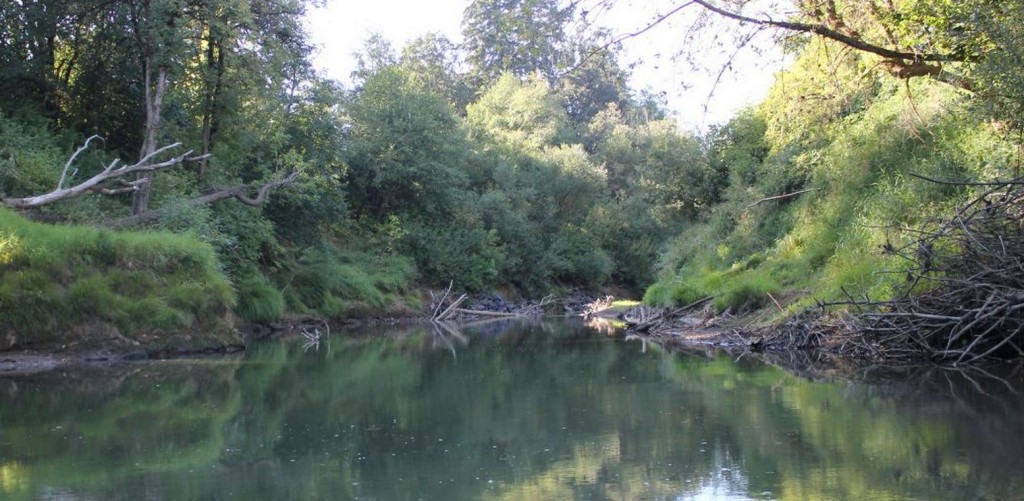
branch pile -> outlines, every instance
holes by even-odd
[[[926,359],[967,364],[987,359],[1024,357],[1024,184],[1024,178],[995,183],[973,183],[988,189],[959,208],[951,218],[931,221],[915,231],[915,238],[901,249],[887,243],[882,251],[902,256],[909,264],[905,271],[906,282],[901,294],[889,301],[854,300],[820,305],[798,313],[781,324],[728,330],[707,328],[707,316],[696,313],[699,303],[675,310],[657,310],[646,307],[633,310],[624,318],[633,332],[651,339],[699,341],[704,334],[720,345],[743,345],[756,350],[811,350],[868,359]],[[853,307],[853,313],[828,313],[828,306]]]
[[[988,357],[1024,357],[1024,225],[1022,221],[1024,214],[1024,180],[1017,179],[989,190],[964,205],[948,220],[936,222],[922,230],[912,247],[893,251],[911,259],[905,294],[894,300],[879,304],[879,310],[859,315],[864,330],[890,349],[924,352],[936,359],[970,363]]]

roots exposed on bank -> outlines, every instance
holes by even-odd
[[[797,314],[781,324],[755,328],[735,328],[719,333],[718,344],[741,344],[756,349],[815,349],[837,354],[877,359],[925,359],[956,363],[971,363],[989,359],[1024,358],[1024,188],[1024,178],[1011,181],[986,184],[990,189],[966,203],[950,218],[928,222],[913,231],[917,238],[900,249],[886,243],[882,251],[902,256],[908,261],[903,292],[888,301],[854,300],[820,305]],[[692,308],[688,310],[646,312],[644,322],[633,323],[634,328],[652,339],[685,341],[702,333],[691,324],[695,314]],[[838,305],[847,311],[840,313],[833,311]]]

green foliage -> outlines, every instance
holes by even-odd
[[[728,170],[728,183],[721,202],[711,207],[710,218],[681,232],[660,258],[660,285],[651,289],[649,298],[660,303],[674,283],[695,283],[714,296],[716,309],[764,306],[769,294],[794,298],[832,300],[865,295],[877,299],[889,297],[899,288],[901,260],[894,251],[914,239],[913,226],[951,208],[969,194],[966,188],[928,182],[911,176],[915,174],[943,180],[986,180],[1009,176],[1014,167],[1014,143],[999,137],[987,119],[972,111],[972,103],[946,85],[925,81],[899,82],[885,77],[871,82],[853,71],[820,66],[820,46],[811,44],[765,102],[712,133],[709,150],[710,164]],[[808,104],[803,96],[820,86],[827,73],[830,87],[825,106]]]
[[[278,320],[283,316],[285,309],[285,301],[281,292],[274,287],[264,278],[260,276],[251,276],[238,281],[236,286],[238,291],[238,305],[235,311],[242,318],[251,322],[267,324]]]
[[[546,145],[555,145],[564,141],[568,134],[568,118],[560,100],[551,90],[548,83],[541,77],[534,75],[524,81],[509,73],[504,73],[486,89],[478,100],[467,107],[467,122],[473,134],[490,137],[505,145],[520,148],[541,148]]]
[[[475,82],[490,82],[506,72],[522,79],[536,72],[552,80],[565,62],[562,52],[565,48],[567,24],[573,13],[571,7],[563,8],[558,0],[474,0],[466,10],[463,20],[463,35],[468,62],[472,67]]]
[[[137,157],[144,125],[143,62],[149,59],[170,71],[158,137],[213,156],[193,167],[158,173],[153,182],[153,203],[164,215],[154,227],[209,244],[217,252],[211,266],[238,278],[239,316],[264,323],[294,311],[341,317],[363,312],[384,313],[405,299],[413,281],[478,290],[507,285],[534,294],[569,285],[594,287],[613,282],[640,290],[660,276],[651,301],[674,305],[704,294],[716,294],[718,308],[763,304],[767,295],[836,297],[846,289],[885,296],[900,280],[878,270],[900,264],[878,248],[908,242],[907,228],[952,205],[970,190],[918,181],[910,173],[951,180],[985,180],[1014,176],[1019,153],[1007,133],[1020,125],[1020,7],[1012,3],[899,1],[871,7],[861,0],[834,1],[835,12],[800,11],[805,22],[842,22],[867,40],[883,40],[897,50],[951,54],[942,70],[978,92],[969,96],[932,82],[893,80],[899,66],[812,36],[791,42],[796,58],[763,103],[700,138],[666,119],[664,98],[627,88],[628,76],[602,32],[567,35],[582,15],[572,3],[544,0],[474,1],[466,12],[464,46],[430,34],[397,51],[381,36],[372,36],[359,58],[352,90],[313,75],[301,17],[308,2],[217,0],[194,5],[170,0],[102,4],[46,0],[0,6],[0,23],[10,35],[0,49],[0,190],[6,196],[42,193],[54,187],[63,164],[81,138],[98,132],[104,139],[77,159],[74,180],[94,173],[112,157]],[[131,265],[174,276],[173,284],[121,276],[123,237],[101,233],[80,243],[109,273],[72,285],[59,275],[76,256],[38,249],[31,270],[11,270],[10,283],[47,291],[45,276],[57,281],[56,292],[38,296],[35,313],[68,307],[51,299],[66,288],[110,323],[143,313],[160,326],[193,325],[219,302],[202,294],[206,283],[167,263],[179,261],[141,245]],[[186,203],[213,189],[264,182],[291,170],[302,176],[258,209],[227,201],[206,208]],[[43,212],[94,224],[128,213],[127,197],[93,197],[70,201]],[[25,234],[0,238],[0,250],[26,244]],[[148,300],[148,288],[161,290],[159,299]],[[140,300],[120,303],[129,290]]]
[[[466,152],[456,116],[449,104],[439,97],[411,83],[407,75],[397,68],[385,68],[368,78],[350,111],[353,119],[353,142],[348,160],[349,169],[347,174],[348,196],[358,211],[365,211],[378,222],[383,222],[391,212],[441,213],[451,193],[461,182],[461,173],[457,168]]]
[[[768,304],[769,295],[778,293],[780,287],[769,274],[763,272],[744,274],[736,280],[730,280],[724,283],[724,286],[716,296],[713,302],[716,312],[722,312],[728,309],[735,311],[741,311],[745,309],[756,309]]]
[[[468,81],[468,76],[458,72],[461,57],[458,46],[446,38],[436,34],[428,34],[410,42],[403,50],[399,64],[412,79],[413,83],[439,96],[445,96],[458,112],[462,113],[474,97],[474,92]]]
[[[27,196],[45,192],[53,189],[60,174],[59,170],[65,161],[62,149],[58,146],[58,142],[45,123],[27,123],[23,120],[15,120],[0,111],[0,193],[4,196]]]
[[[393,308],[402,308],[403,294],[409,292],[416,271],[410,260],[400,256],[374,255],[369,253],[354,251],[341,252],[330,248],[309,250],[274,274],[274,283],[280,284],[286,307],[291,311],[316,314],[335,319],[371,314],[399,313]]]
[[[418,270],[434,283],[441,284],[451,280],[468,290],[483,290],[497,285],[498,273],[498,263],[502,260],[502,256],[496,245],[494,233],[486,230],[479,222],[461,218],[455,224],[440,226],[429,222],[411,221],[403,225],[405,231],[398,248],[408,255],[415,256]]]
[[[705,297],[705,294],[699,289],[688,283],[677,280],[673,282],[664,281],[655,283],[648,288],[644,294],[643,298],[643,302],[647,304],[661,307],[684,306],[691,304]]]
[[[576,285],[595,286],[605,283],[610,276],[613,268],[612,258],[601,247],[601,242],[593,235],[585,229],[573,226],[566,226],[559,233],[557,238],[549,251],[548,263],[542,263],[549,267],[554,278],[564,283],[576,282]]]
[[[2,333],[8,345],[48,347],[64,344],[98,348],[108,341],[116,345],[122,342],[112,332],[128,337],[150,349],[162,349],[173,345],[179,336],[192,336],[192,346],[214,345],[232,341],[233,330],[226,317],[235,301],[231,286],[220,271],[213,249],[192,237],[163,233],[123,234],[83,227],[53,227],[27,221],[6,209],[0,209],[0,234],[4,235],[0,267],[0,314],[6,319]],[[156,338],[148,337],[157,332],[164,333]]]

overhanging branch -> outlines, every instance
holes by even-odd
[[[246,205],[255,207],[264,204],[271,191],[279,187],[287,185],[295,181],[298,177],[298,172],[293,172],[286,177],[266,183],[257,187],[250,185],[241,185],[220,190],[199,196],[171,206],[152,210],[115,220],[107,224],[111,228],[124,228],[158,221],[174,210],[212,204],[224,200],[233,198]],[[256,197],[249,197],[249,191],[256,189]]]
[[[719,15],[742,22],[783,29],[791,31],[815,34],[842,43],[855,49],[874,54],[890,60],[902,61],[906,63],[940,62],[973,62],[975,58],[950,54],[909,52],[891,49],[870,43],[862,39],[841,32],[822,24],[814,24],[795,22],[777,21],[770,19],[760,19],[746,16],[718,7],[705,0],[692,0],[685,5],[693,3]]]

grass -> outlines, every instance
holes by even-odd
[[[935,84],[915,83],[916,104],[907,103],[905,88],[882,89],[856,113],[804,132],[808,136],[801,141],[765,135],[772,152],[744,178],[735,173],[722,201],[710,210],[708,219],[694,225],[670,242],[660,261],[660,279],[646,291],[644,302],[656,305],[682,305],[702,296],[713,296],[715,309],[741,311],[772,305],[771,298],[786,297],[790,308],[813,305],[815,299],[826,301],[856,298],[887,299],[902,290],[904,274],[898,272],[906,262],[885,249],[900,248],[914,243],[914,228],[936,215],[949,213],[965,195],[965,190],[915,179],[909,173],[950,180],[1013,177],[1013,142],[998,137],[987,122],[971,116],[959,98]],[[814,190],[788,200],[759,203],[765,197],[798,189]],[[770,117],[779,107],[765,106],[756,112]]]
[[[334,319],[342,319],[365,316],[389,316],[402,310],[419,309],[410,293],[415,271],[412,261],[401,256],[375,254],[359,251],[328,248],[308,252],[274,277],[274,283],[280,285],[286,309],[293,312],[313,314]]]
[[[0,348],[23,347],[53,348],[60,347],[102,348],[118,342],[149,349],[213,346],[235,341],[228,315],[235,303],[234,291],[220,269],[213,248],[190,236],[165,233],[121,233],[89,227],[43,225],[30,221],[7,209],[0,209],[0,317],[5,320],[0,329]]]

